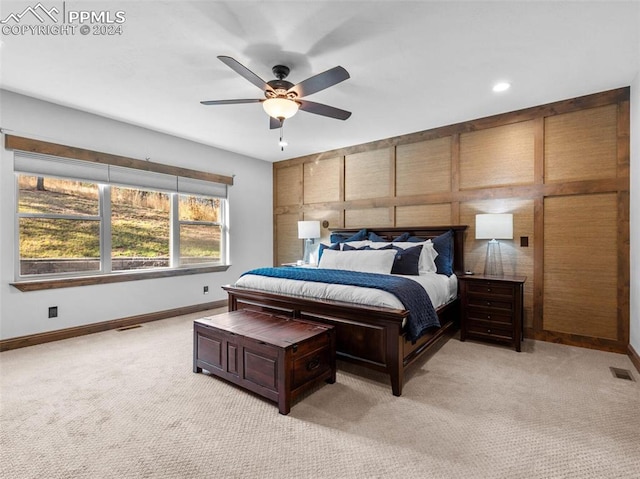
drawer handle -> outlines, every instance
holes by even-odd
[[[492,303],[489,301],[488,300],[486,304],[488,305],[486,306],[491,306]]]
[[[487,292],[491,292],[492,291],[491,288],[487,288]]]
[[[488,329],[487,332],[489,334],[491,334],[491,329]]]
[[[491,315],[487,315],[487,319],[491,320],[489,319],[491,319]]]
[[[315,357],[307,363],[306,367],[307,371],[311,371],[318,368],[320,365],[320,359],[319,357]]]

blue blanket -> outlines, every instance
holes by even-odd
[[[430,328],[440,326],[437,315],[428,294],[421,285],[409,279],[390,275],[356,272],[343,270],[287,267],[280,267],[276,268],[260,268],[244,272],[243,276],[247,274],[306,281],[357,286],[377,289],[386,291],[395,295],[409,312],[406,328],[408,339],[414,341]]]

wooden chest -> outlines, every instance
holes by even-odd
[[[460,276],[460,281],[462,304],[462,311],[460,339],[463,341],[468,338],[507,343],[520,353],[523,336],[523,290],[526,277],[510,276],[493,276],[475,275],[473,276]]]
[[[335,332],[332,326],[301,320],[281,317],[261,312],[242,310],[194,320],[194,342],[193,371],[197,373],[204,370],[273,401],[277,402],[280,414],[289,414],[293,399],[319,381],[335,382],[336,375],[335,342]]]

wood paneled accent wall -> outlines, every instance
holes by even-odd
[[[514,213],[514,239],[501,241],[505,273],[528,276],[525,286],[525,337],[625,353],[629,338],[629,87],[613,90],[481,119],[274,163],[274,264],[294,261],[302,257],[302,240],[297,240],[297,220],[328,220],[329,228],[370,226],[469,225],[465,239],[465,269],[482,272],[487,241],[475,240],[475,215],[479,213]],[[323,228],[323,238],[329,237],[329,229]]]

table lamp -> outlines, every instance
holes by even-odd
[[[496,240],[503,239],[513,239],[513,214],[478,214],[476,217],[476,239],[489,239],[485,264],[484,275],[502,276],[504,274],[500,250],[500,243]]]
[[[310,260],[311,249],[315,238],[321,238],[320,231],[320,221],[298,221],[298,239],[305,239],[304,246],[304,251],[303,264],[309,264]]]

